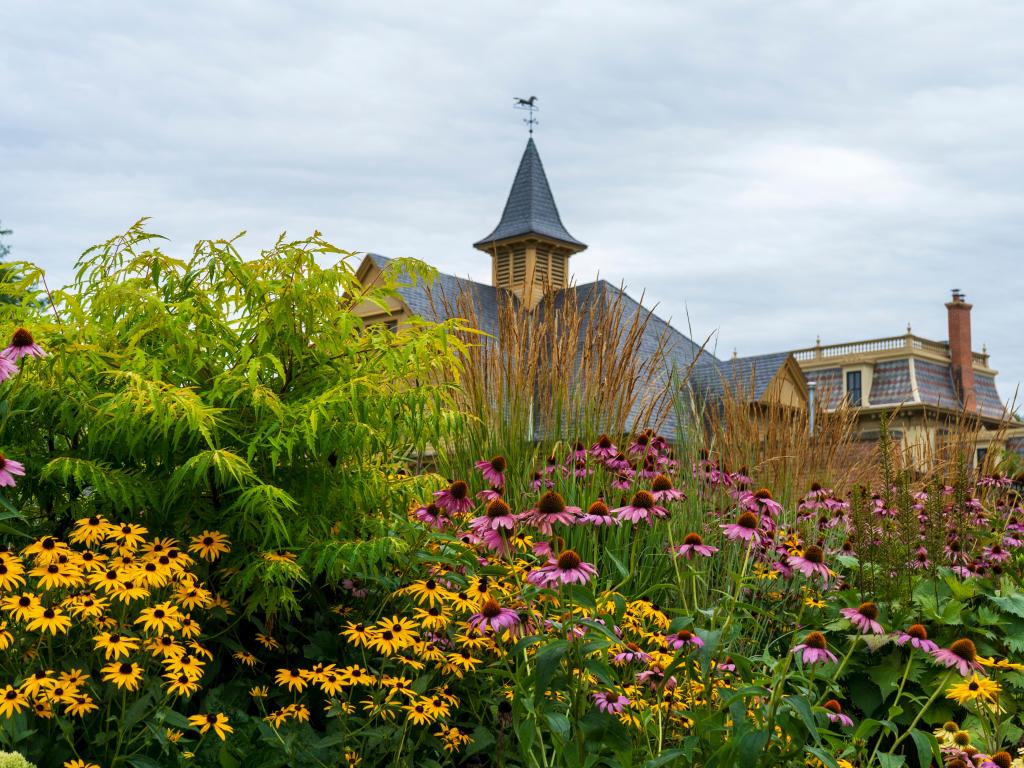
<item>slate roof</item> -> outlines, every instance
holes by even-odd
[[[1002,418],[1006,414],[1006,410],[997,390],[994,377],[975,373],[975,393],[979,411],[984,415],[996,418]]]
[[[586,245],[569,234],[562,223],[535,143],[532,136],[528,142],[520,163],[499,224],[489,235],[473,245],[478,248],[486,249],[491,243],[513,237],[531,234],[540,235],[584,249]]]
[[[790,356],[790,352],[781,352],[719,360],[710,355],[706,358],[702,357],[694,368],[691,383],[694,390],[707,397],[722,397],[727,386],[731,393],[756,401],[763,397],[769,385]]]
[[[803,371],[808,383],[815,382],[816,386],[815,396],[828,409],[833,409],[838,407],[843,395],[842,371],[839,367],[810,371]]]
[[[473,296],[477,325],[480,330],[493,335],[498,335],[498,296],[499,292],[515,300],[515,296],[503,289],[444,273],[438,272],[432,287],[429,289],[421,283],[397,287],[397,291],[412,313],[432,322],[437,322],[447,319],[443,314],[443,304],[437,299],[444,298],[453,303],[463,293]],[[367,255],[378,268],[383,269],[392,263],[392,259],[372,253]],[[436,300],[431,301],[431,292]]]
[[[901,404],[915,400],[911,380],[909,359],[899,359],[876,363],[873,370],[872,383],[868,401],[872,405]]]
[[[962,410],[962,405],[954,384],[952,373],[950,366],[919,359],[915,363],[915,373],[921,402],[930,405],[956,410]]]

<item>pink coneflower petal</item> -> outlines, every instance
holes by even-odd
[[[554,586],[560,584],[567,584],[576,583],[584,585],[597,575],[597,571],[593,565],[583,562],[574,550],[568,549],[560,554],[557,559],[552,558],[546,566],[527,574],[527,581],[540,586]]]
[[[697,555],[704,557],[709,557],[718,551],[718,548],[704,544],[700,534],[690,532],[684,537],[683,544],[677,547],[673,550],[677,556],[686,558],[688,561]]]
[[[25,472],[23,464],[0,454],[0,487],[14,487],[16,483],[13,476],[24,476]]]
[[[17,362],[24,357],[29,356],[39,358],[45,357],[46,353],[35,342],[30,332],[24,328],[18,328],[13,335],[10,345],[1,351],[0,355],[13,362]]]
[[[511,609],[503,607],[492,598],[488,598],[481,607],[480,612],[472,615],[469,620],[469,625],[473,628],[482,632],[489,628],[496,632],[515,628],[520,622],[520,618],[517,612]]]
[[[792,649],[792,653],[796,653],[804,664],[835,663],[838,658],[827,648],[827,642],[823,634],[815,631],[808,633],[803,642]]]
[[[968,677],[974,672],[984,673],[984,667],[977,660],[977,652],[974,643],[968,639],[960,639],[951,644],[949,648],[942,648],[932,653],[933,659],[947,668],[955,668],[961,676]]]
[[[434,493],[436,504],[451,514],[462,514],[469,511],[473,508],[473,502],[469,495],[469,488],[466,482],[460,480],[454,482],[446,489]]]
[[[871,602],[866,602],[855,608],[844,608],[840,610],[840,614],[848,620],[856,628],[863,634],[884,634],[884,630],[881,625],[877,620],[879,614],[877,605]]]
[[[19,371],[18,365],[0,352],[0,382],[3,382],[15,374]]]
[[[507,468],[507,463],[504,457],[500,456],[496,456],[489,460],[480,460],[475,463],[475,467],[479,470],[486,481],[493,486],[498,487],[504,487],[504,473]]]

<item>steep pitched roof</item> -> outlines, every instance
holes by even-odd
[[[528,142],[520,163],[499,224],[491,234],[474,244],[478,248],[485,248],[493,242],[524,235],[536,234],[580,248],[586,248],[585,244],[572,237],[562,223],[535,143],[532,136]]]
[[[790,356],[790,352],[780,352],[723,360],[719,360],[711,356],[702,357],[694,369],[692,376],[692,387],[705,396],[720,397],[725,394],[725,390],[728,386],[732,393],[754,401],[760,400],[765,394],[769,385],[775,378]]]
[[[473,297],[477,323],[480,330],[493,335],[498,335],[498,296],[499,292],[515,301],[514,295],[500,288],[444,273],[438,272],[433,285],[429,288],[421,283],[399,286],[397,291],[412,313],[432,322],[439,322],[449,318],[443,314],[442,298],[452,302],[465,292]],[[367,255],[378,268],[383,270],[393,262],[390,258],[371,253]]]

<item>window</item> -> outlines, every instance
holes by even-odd
[[[851,406],[859,408],[862,404],[862,371],[848,371],[846,374],[846,392]]]
[[[988,452],[986,448],[977,448],[977,467],[980,471],[984,468],[986,457]]]

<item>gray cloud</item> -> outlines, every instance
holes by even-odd
[[[656,2],[377,4],[334,2],[6,3],[4,40],[0,48],[0,218],[14,229],[14,255],[40,262],[60,283],[80,251],[145,215],[184,252],[195,239],[247,232],[253,250],[285,229],[297,236],[316,228],[343,247],[420,257],[447,271],[489,279],[487,258],[470,248],[498,219],[526,135],[510,96],[538,94],[542,108],[537,140],[567,227],[591,246],[573,265],[578,279],[623,280],[683,325],[688,314],[698,338],[718,329],[718,351],[747,354],[856,338],[899,334],[909,320],[919,334],[943,339],[947,289],[960,286],[974,303],[975,346],[987,342],[1006,398],[1024,377],[1024,349],[1018,305],[1024,165],[1024,50],[1019,46],[1024,6],[994,0],[917,2]]]

